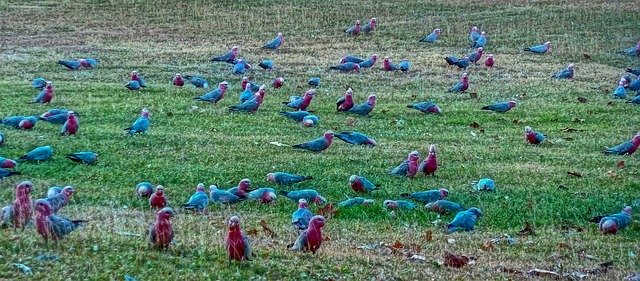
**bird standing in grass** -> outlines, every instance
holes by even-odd
[[[438,106],[432,101],[427,101],[425,102],[421,102],[408,105],[407,104],[407,108],[409,108],[414,109],[427,114],[431,113],[434,114],[441,114],[442,112],[439,106]]]
[[[46,243],[50,239],[56,242],[61,239],[87,222],[84,220],[72,220],[56,215],[52,211],[52,207],[49,202],[43,199],[39,199],[35,201],[36,219],[35,223],[37,232],[43,237]]]
[[[284,78],[282,77],[278,77],[274,79],[271,85],[274,89],[278,89],[283,86],[284,80]]]
[[[263,46],[262,45],[262,49],[268,49],[277,50],[281,47],[284,42],[284,37],[282,33],[280,31],[275,38]]]
[[[257,111],[260,107],[263,101],[265,94],[265,84],[261,85],[259,90],[255,93],[253,98],[251,99],[236,105],[231,106],[230,105],[228,109],[231,111],[242,112],[247,112],[252,113]]]
[[[337,111],[347,111],[353,107],[354,105],[353,96],[353,92],[351,88],[348,88],[343,96],[338,99],[336,103],[336,107]]]
[[[471,208],[467,210],[457,213],[455,217],[447,226],[446,232],[451,233],[457,231],[471,231],[473,230],[478,219],[482,216],[482,212],[477,208]]]
[[[547,53],[550,49],[551,51],[551,42],[548,42],[548,41],[543,44],[530,47],[524,48],[524,51],[530,52],[536,54],[542,54]]]
[[[305,199],[308,202],[312,202],[318,205],[323,205],[327,203],[327,201],[324,197],[319,194],[319,192],[313,189],[301,189],[303,190],[285,191],[280,191],[280,194],[296,202],[297,202],[301,199]]]
[[[139,133],[143,133],[147,131],[150,125],[150,121],[149,116],[150,116],[150,112],[147,108],[143,108],[141,112],[141,116],[129,127],[124,129],[129,135],[133,135]]]
[[[460,81],[450,88],[449,88],[447,92],[461,93],[467,90],[469,86],[469,76],[467,73],[463,73],[460,79]]]
[[[314,214],[308,209],[308,203],[306,199],[300,198],[298,201],[298,209],[292,213],[292,217],[291,224],[295,227],[297,231],[301,231],[307,229],[310,221]]]
[[[418,170],[418,162],[420,157],[418,151],[411,151],[408,155],[406,160],[391,171],[391,175],[401,176],[410,178],[414,177]]]
[[[371,18],[368,23],[363,26],[361,31],[368,35],[372,34],[375,29],[376,29],[377,24],[377,20],[374,16],[374,18]]]
[[[173,209],[169,207],[165,207],[160,210],[157,213],[155,222],[149,226],[149,239],[150,243],[161,249],[167,249],[174,238],[173,227],[170,219],[176,215]]]
[[[198,97],[193,98],[194,100],[208,102],[215,104],[221,100],[224,96],[227,90],[229,85],[227,81],[222,81],[224,82],[220,82],[217,88]]]
[[[233,46],[228,52],[222,55],[215,57],[214,57],[210,60],[214,62],[216,61],[225,62],[234,64],[239,53],[240,49],[238,46]]]
[[[331,146],[334,136],[334,132],[332,131],[326,131],[323,135],[322,137],[303,143],[294,145],[292,147],[300,149],[302,149],[314,152],[320,152],[325,150]]]
[[[432,31],[432,32],[421,39],[418,42],[434,43],[435,42],[439,39],[441,31],[441,29],[439,28],[437,28]]]
[[[488,68],[492,68],[494,66],[495,62],[493,54],[488,54],[488,55],[485,61],[485,66]]]
[[[267,180],[281,185],[289,185],[302,182],[308,180],[313,179],[313,177],[309,176],[304,176],[293,174],[281,172],[275,172],[271,173],[267,173]]]
[[[180,75],[182,74],[176,73],[172,80],[172,84],[176,86],[180,87],[184,86],[185,82],[184,78]]]
[[[150,207],[153,208],[159,209],[163,208],[167,206],[167,201],[164,195],[164,188],[162,185],[158,185],[156,188],[155,192],[150,196],[149,201]]]
[[[572,63],[570,63],[567,67],[567,68],[561,70],[552,75],[553,78],[558,79],[569,79],[573,80],[574,75],[575,71],[575,65]]]
[[[545,139],[545,138],[544,134],[534,131],[531,127],[527,126],[526,126],[524,130],[525,130],[525,139],[531,144],[538,144],[542,143]]]
[[[369,180],[366,177],[357,175],[351,175],[349,179],[349,185],[354,192],[359,193],[369,193],[375,190],[380,190],[380,186],[374,184]]]
[[[66,136],[74,135],[76,134],[79,128],[79,121],[77,117],[73,111],[71,111],[67,113],[67,119],[66,121],[63,125],[60,132],[61,135],[68,135]]]
[[[435,175],[435,173],[438,168],[438,165],[436,153],[436,148],[435,144],[431,144],[429,148],[429,153],[427,157],[422,161],[418,168],[419,171],[424,173],[425,176],[430,175],[436,176]]]
[[[240,220],[238,216],[232,216],[228,221],[228,230],[225,242],[229,263],[232,260],[241,261],[249,261],[251,256],[251,252],[250,243],[247,235],[242,232],[240,228]]]
[[[429,190],[410,193],[405,193],[401,194],[402,197],[409,198],[415,200],[424,204],[426,204],[437,201],[437,200],[441,200],[447,197],[449,193],[447,189],[443,188],[435,189]]]
[[[630,206],[626,206],[620,213],[612,214],[604,217],[600,220],[599,225],[599,230],[605,234],[616,234],[620,230],[624,229],[632,223],[632,209]]]
[[[206,192],[204,183],[199,183],[196,188],[196,192],[190,197],[187,203],[182,206],[188,210],[194,210],[199,212],[203,212],[207,207],[209,203],[209,197]]]
[[[323,238],[321,230],[325,225],[325,217],[317,215],[310,220],[308,228],[304,232],[300,234],[295,242],[291,248],[293,251],[308,252],[316,253],[322,244]]]
[[[515,100],[510,100],[506,102],[502,102],[494,103],[494,104],[482,107],[483,110],[488,110],[500,113],[503,113],[508,111],[515,107],[516,107],[517,103]]]
[[[357,36],[360,34],[361,30],[361,24],[360,20],[356,20],[355,25],[348,28],[345,31],[346,34],[352,36]]]
[[[43,104],[51,102],[54,96],[54,90],[53,85],[51,81],[47,81],[45,86],[43,90],[38,94],[32,103],[39,103]]]
[[[98,159],[98,154],[94,152],[90,151],[81,151],[83,152],[78,152],[70,154],[69,154],[65,157],[75,162],[81,163],[89,165],[92,165],[96,163]]]
[[[33,185],[30,181],[25,181],[18,184],[15,188],[15,198],[14,202],[10,205],[3,208],[3,224],[5,225],[10,223],[13,227],[14,230],[19,228],[24,231],[24,229],[31,220],[32,216],[32,204],[30,196],[30,192],[32,191]]]
[[[639,132],[630,140],[610,148],[606,148],[604,152],[605,154],[610,155],[630,155],[634,153],[638,148],[640,145],[640,132]]]
[[[47,160],[51,158],[54,152],[52,147],[50,146],[42,146],[36,148],[17,159],[17,160],[28,161],[43,161]]]
[[[137,196],[142,197],[148,198],[149,197],[155,192],[155,190],[152,184],[148,182],[141,182],[137,184],[135,190]]]
[[[368,97],[366,102],[354,106],[350,109],[346,111],[352,113],[359,115],[366,116],[370,114],[374,109],[376,104],[377,96],[373,94]]]

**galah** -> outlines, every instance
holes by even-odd
[[[347,62],[342,64],[331,66],[330,69],[333,69],[338,70],[342,72],[348,72],[353,71],[358,72],[360,71],[360,67],[359,64],[354,63],[350,62]]]
[[[139,197],[143,197],[147,198],[151,196],[155,191],[154,187],[151,183],[147,182],[141,182],[136,185],[135,191],[137,196]]]
[[[52,198],[57,197],[61,192],[62,194],[63,187],[59,186],[51,186],[47,191],[46,198]]]
[[[66,155],[68,156],[65,157],[77,163],[84,163],[82,164],[92,165],[96,163],[98,159],[98,154],[92,151],[83,151],[74,153]]]
[[[356,63],[358,64],[364,61],[365,59],[355,56],[351,55],[347,55],[343,57],[342,57],[340,61],[340,65],[341,64],[349,62]]]
[[[309,210],[308,206],[308,202],[304,198],[298,199],[298,209],[292,213],[291,222],[297,231],[308,229],[309,223],[313,216],[313,213]]]
[[[451,201],[445,200],[436,200],[438,201],[431,202],[425,205],[425,209],[428,211],[435,212],[441,214],[453,213],[457,213],[466,210],[459,204]]]
[[[387,209],[392,210],[410,210],[416,208],[415,204],[409,201],[403,200],[386,200],[383,202],[383,206]]]
[[[262,49],[271,49],[276,50],[280,48],[284,42],[284,38],[283,34],[279,32],[275,38],[269,42],[262,46]]]
[[[376,202],[372,199],[368,199],[361,197],[352,197],[338,203],[338,207],[341,208],[347,208],[357,206],[369,206],[374,204]]]
[[[408,105],[407,104],[407,108],[409,108],[417,110],[424,113],[428,114],[432,113],[433,114],[441,114],[442,112],[440,108],[434,102],[430,100],[430,101],[421,102]]]
[[[139,82],[140,81],[133,80],[131,80],[126,83],[128,84],[125,84],[125,87],[130,90],[135,91],[140,90],[142,87]]]
[[[488,54],[488,55],[485,61],[485,66],[489,68],[493,67],[495,63],[494,56],[492,54]]]
[[[38,78],[34,78],[31,83],[32,87],[32,88],[42,90],[46,85],[47,80],[41,77],[36,77]]]
[[[376,141],[365,135],[359,132],[351,131],[344,131],[342,132],[334,135],[336,137],[347,143],[353,144],[356,145],[361,145],[373,147],[377,145]]]
[[[51,109],[46,112],[42,114],[40,119],[48,117],[56,115],[65,114],[65,115],[72,110],[62,109]],[[78,115],[77,111],[76,114],[77,115]],[[60,124],[62,124],[61,122]]]
[[[62,240],[66,236],[87,222],[86,220],[72,220],[56,215],[52,211],[52,206],[45,199],[39,199],[35,201],[36,219],[36,231],[43,237],[46,243],[50,239],[54,241]]]
[[[11,159],[5,158],[0,156],[0,168],[7,169],[12,169],[16,167],[17,163],[17,162]]]
[[[599,223],[599,230],[605,234],[616,234],[620,230],[624,229],[632,223],[632,208],[629,206],[627,206],[619,213],[608,215],[602,218]]]
[[[508,111],[515,107],[516,107],[517,103],[515,100],[508,100],[510,101],[502,102],[494,103],[494,104],[482,107],[483,110],[488,110],[500,113],[503,113]]]
[[[43,90],[36,96],[32,103],[40,103],[44,104],[46,103],[50,103],[54,96],[54,90],[53,85],[51,81],[47,81],[45,86]]]
[[[17,185],[15,189],[15,199],[13,203],[9,207],[3,215],[3,220],[5,224],[10,222],[15,230],[19,228],[24,231],[24,229],[31,220],[32,216],[32,204],[30,194],[33,188],[33,184],[29,181],[24,181]]]
[[[403,72],[408,72],[410,69],[411,64],[410,63],[407,59],[402,59],[398,64],[398,68]]]
[[[441,189],[436,189],[417,192],[409,193],[405,193],[401,194],[402,197],[409,198],[425,204],[433,202],[444,199],[448,196],[448,190],[444,188],[439,188]]]
[[[437,28],[432,31],[432,32],[421,39],[418,42],[434,43],[435,42],[439,39],[441,31],[441,29],[439,28]]]
[[[297,122],[302,122],[304,118],[305,117],[311,115],[310,113],[306,111],[301,110],[299,111],[294,111],[288,112],[284,111],[280,112],[280,114],[288,118]]]
[[[355,25],[348,28],[344,30],[347,35],[353,36],[357,36],[360,34],[361,30],[361,24],[360,20],[355,21]]]
[[[285,106],[293,108],[299,110],[306,110],[307,108],[310,104],[315,94],[315,90],[311,89],[310,89],[306,91],[302,97],[298,96],[291,96],[289,100],[290,101],[282,102]]]
[[[575,71],[575,65],[572,63],[568,65],[567,68],[561,70],[557,72],[552,75],[552,78],[559,79],[573,79]]]
[[[531,144],[538,144],[542,143],[545,139],[545,135],[539,132],[534,131],[530,126],[525,126],[524,133],[525,131],[525,140],[526,140]]]
[[[249,240],[246,234],[241,231],[240,226],[240,220],[238,216],[232,216],[228,221],[228,231],[225,240],[225,247],[227,251],[228,257],[228,261],[234,260],[242,262],[243,261],[249,261],[252,254]]]
[[[373,32],[375,29],[377,24],[377,20],[374,16],[374,18],[371,18],[368,23],[363,26],[361,31],[365,33],[365,34],[369,34]]]
[[[79,60],[60,60],[59,59],[58,64],[64,65],[63,66],[70,70],[78,70],[78,69],[83,66]]]
[[[87,57],[79,60],[83,68],[95,68],[97,65],[99,61],[99,60],[95,58],[91,58]]]
[[[350,109],[354,106],[353,96],[353,92],[351,88],[348,88],[343,96],[338,99],[336,103],[336,107],[337,111],[346,111]]]
[[[51,209],[53,213],[58,213],[58,211],[65,207],[69,202],[75,191],[75,189],[71,186],[65,186],[61,191],[60,193],[54,196],[45,198],[45,199],[50,205],[52,209]]]
[[[454,56],[446,56],[445,59],[448,65],[454,65],[456,66],[460,69],[466,70],[470,63],[470,60],[468,56],[466,56],[460,59]]]
[[[628,100],[624,103],[627,103],[640,104],[640,94],[637,94],[635,97],[630,100]]]
[[[320,86],[321,78],[319,77],[311,77],[308,81],[308,85],[311,86],[318,87]]]
[[[76,134],[79,128],[79,121],[77,117],[73,111],[71,111],[67,113],[67,119],[65,123],[63,125],[60,132],[61,135],[68,135],[68,136]]]
[[[0,132],[0,146],[4,145],[5,141],[6,141],[6,137],[5,137],[4,133]]]
[[[411,151],[408,155],[406,160],[402,163],[393,169],[389,172],[393,175],[406,177],[413,178],[418,170],[419,153],[416,151]]]
[[[383,69],[386,71],[393,71],[398,70],[398,67],[392,63],[392,62],[389,57],[384,57],[383,60]]]
[[[630,82],[627,88],[631,91],[636,91],[640,92],[640,77],[637,77],[636,79]]]
[[[380,185],[376,185],[369,181],[366,177],[357,175],[351,175],[349,178],[349,185],[354,192],[359,193],[369,193],[375,190],[380,190]]]
[[[309,116],[305,116],[302,121],[303,126],[308,127],[313,127],[318,125],[319,123],[319,117],[315,115],[307,115]]]
[[[326,131],[323,135],[322,137],[303,143],[294,145],[292,147],[300,149],[302,149],[314,152],[320,152],[329,148],[332,143],[334,135],[334,131]]]
[[[241,103],[253,99],[255,96],[255,92],[252,91],[252,87],[251,86],[247,86],[244,91],[240,94],[239,99]]]
[[[265,70],[272,70],[274,67],[274,62],[271,60],[263,60],[257,65],[260,67]]]
[[[5,178],[16,175],[20,175],[22,173],[15,171],[9,170],[4,168],[0,168],[0,180],[4,179]]]
[[[176,86],[180,87],[184,86],[185,82],[185,79],[180,75],[182,74],[176,73],[172,80],[172,84]]]
[[[241,180],[240,181],[236,187],[233,187],[227,190],[227,192],[235,195],[242,199],[246,199],[248,195],[246,194],[248,193],[250,188],[251,188],[251,180],[246,178]]]
[[[254,98],[246,101],[237,105],[229,106],[229,110],[232,111],[252,112],[256,112],[260,107],[263,101],[265,94],[264,85],[262,85],[257,93],[254,94]]]
[[[225,204],[232,204],[237,203],[245,199],[246,198],[241,198],[225,190],[218,189],[216,185],[210,185],[210,198],[212,203]]]
[[[167,206],[167,201],[164,195],[164,187],[161,185],[157,185],[156,188],[155,192],[149,197],[149,204],[151,208],[154,208],[161,209]]]
[[[605,154],[610,155],[630,155],[634,153],[638,148],[640,145],[640,132],[638,132],[632,139],[623,143],[622,143],[610,148],[606,148],[604,152]]]
[[[17,159],[18,161],[22,160],[23,161],[44,161],[50,159],[53,154],[54,150],[51,146],[42,146],[36,148]]]
[[[487,40],[486,34],[483,30],[480,34],[480,35],[476,41],[472,44],[472,48],[484,47],[487,43],[488,39]]]
[[[469,209],[465,211],[458,212],[454,218],[447,226],[446,233],[452,233],[456,231],[472,231],[477,221],[482,215],[482,213],[480,209],[474,207]]]
[[[612,94],[614,98],[621,99],[626,99],[627,97],[627,93],[624,80],[620,80],[618,86],[614,91],[613,94]]]
[[[129,127],[124,129],[129,135],[133,135],[139,133],[143,133],[147,131],[150,125],[150,120],[149,118],[150,112],[147,108],[143,108],[141,112],[141,116]]]
[[[376,95],[372,94],[373,95],[369,95],[366,102],[354,106],[350,109],[346,111],[348,112],[365,116],[371,113],[375,107],[377,98]]]
[[[418,168],[418,170],[424,174],[425,176],[430,175],[431,175],[435,176],[435,172],[436,172],[438,168],[438,164],[436,152],[436,146],[435,144],[431,144],[429,148],[429,153],[427,157],[421,162]]]
[[[494,191],[496,187],[495,181],[493,179],[489,178],[481,178],[480,180],[472,182],[472,186],[475,191],[485,191],[483,190],[490,191]]]
[[[483,47],[478,47],[474,52],[468,55],[469,61],[474,63],[478,63],[480,60],[484,52],[483,49]]]
[[[23,129],[28,130],[33,128],[38,120],[38,118],[34,116],[12,116],[2,119],[0,123],[18,129]]]
[[[198,97],[192,98],[195,100],[213,103],[215,104],[221,100],[224,96],[228,88],[229,83],[226,81],[222,81],[224,82],[220,82],[217,88]]]
[[[275,189],[267,187],[262,187],[249,192],[248,197],[256,200],[260,202],[265,204],[273,202],[277,197]]]
[[[182,76],[194,86],[197,88],[208,88],[209,86],[208,82],[205,78],[197,76],[187,75]]]
[[[359,63],[360,70],[361,69],[365,69],[373,67],[377,61],[378,56],[377,54],[373,54],[367,59]]]
[[[235,46],[231,48],[231,50],[224,54],[216,57],[214,57],[210,60],[212,61],[218,61],[231,63],[236,61],[237,56],[240,50],[238,46]]]
[[[278,77],[274,79],[271,85],[274,89],[278,89],[283,86],[284,80],[284,78],[282,77]]]
[[[469,76],[466,72],[464,73],[463,73],[460,79],[460,81],[446,91],[449,92],[460,93],[465,91],[468,89],[469,85]]]
[[[623,53],[627,55],[636,57],[640,57],[640,40],[639,40],[636,45],[635,47],[628,48],[623,50]]]
[[[304,232],[300,234],[294,244],[291,248],[294,251],[307,252],[311,251],[314,255],[318,251],[323,241],[323,237],[321,231],[325,224],[325,217],[317,215],[312,217],[309,223],[308,227]]]
[[[275,172],[271,173],[267,173],[267,180],[281,185],[290,185],[313,179],[313,177],[311,176],[305,176],[293,174],[282,172]]]
[[[300,199],[304,199],[308,202],[312,202],[318,205],[323,205],[327,203],[327,200],[322,196],[316,190],[312,189],[301,189],[303,190],[287,191],[280,191],[280,194],[296,202]]]
[[[480,36],[480,34],[478,32],[478,27],[473,25],[469,33],[469,39],[472,43],[476,41],[477,41]]]
[[[205,190],[205,186],[203,183],[199,183],[196,188],[196,192],[190,197],[187,203],[182,206],[188,210],[194,210],[199,212],[203,212],[207,207],[209,203],[209,197]]]
[[[155,221],[149,226],[148,230],[149,238],[149,242],[158,248],[167,249],[174,238],[173,227],[170,219],[176,215],[173,209],[169,207],[165,207],[157,212]]]
[[[146,83],[144,79],[139,75],[137,71],[132,71],[130,80],[133,81],[137,81],[140,87],[146,87]]]
[[[538,45],[530,47],[524,48],[524,52],[525,51],[537,54],[543,54],[548,52],[551,48],[551,42],[546,42],[541,45]]]
[[[637,68],[626,68],[626,72],[633,74],[637,76],[640,76],[640,67],[635,67]]]
[[[251,68],[250,67],[250,64],[249,64],[245,61],[243,59],[239,59],[234,65],[233,68],[232,73],[238,75],[242,75],[246,73],[247,69]]]

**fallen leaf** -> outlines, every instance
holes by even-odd
[[[352,117],[348,117],[345,119],[345,123],[350,126],[354,126],[357,122],[357,119],[356,119]]]
[[[580,103],[585,103],[589,101],[585,98],[583,97],[579,97],[577,98]]]
[[[568,190],[569,188],[563,185],[559,185],[558,188],[564,190]]]
[[[411,257],[407,258],[408,260],[416,262],[424,262],[426,261],[426,257],[425,256],[417,255],[412,255]]]
[[[389,109],[383,109],[379,112],[384,113],[390,112],[389,111]]]
[[[572,122],[581,123],[585,121],[585,120],[580,118],[574,117],[572,120]]]
[[[478,97],[478,94],[475,92],[470,92],[469,94],[471,98],[475,98],[474,99]]]
[[[617,168],[620,169],[624,169],[625,165],[625,161],[623,160],[621,160],[617,162]]]
[[[273,141],[268,143],[270,143],[270,144],[281,147],[284,146],[289,146],[287,145],[279,142]]]
[[[428,242],[432,241],[433,237],[432,236],[432,232],[431,230],[427,230],[424,235],[424,239]]]
[[[591,59],[591,55],[588,53],[583,53],[583,58],[586,59]]]
[[[470,125],[471,128],[475,128],[476,129],[480,128],[480,124],[476,122],[472,122]]]
[[[400,249],[404,248],[404,245],[398,240],[396,240],[394,244],[391,246],[395,249]]]
[[[413,100],[417,99],[417,94],[412,94],[411,97],[412,101]]]
[[[583,176],[583,175],[577,172],[569,171],[567,171],[567,174],[570,176],[578,177],[579,178]]]
[[[553,271],[544,270],[535,268],[531,270],[526,273],[530,276],[545,277],[555,277],[557,278],[562,276],[558,273]]]
[[[515,119],[511,122],[516,125],[523,123],[518,119]]]
[[[561,243],[558,243],[557,247],[560,249],[569,249],[573,248],[569,245],[563,242],[559,242]]]
[[[521,230],[518,233],[519,236],[523,236],[534,235],[535,233],[534,227],[527,221],[525,221],[525,227]]]
[[[607,106],[614,106],[614,102],[610,101],[608,103],[607,101]]]
[[[323,237],[323,240],[330,241],[331,241],[331,239],[330,235],[327,235]]]
[[[575,139],[571,137],[563,137],[562,139],[566,141],[572,141]]]
[[[491,240],[487,240],[481,245],[481,249],[485,251],[493,251],[495,248],[492,241]]]
[[[248,235],[255,236],[258,234],[258,230],[255,228],[251,228],[253,229],[249,229],[247,232]]]
[[[323,207],[318,209],[318,213],[328,219],[329,218],[333,217],[338,214],[338,210],[334,208],[332,203],[330,203]]]
[[[460,268],[466,266],[469,262],[469,257],[462,255],[457,255],[447,251],[445,251],[444,256],[444,265],[450,267]]]
[[[522,93],[521,95],[517,96],[517,99],[525,99],[527,97],[527,93]]]
[[[561,130],[564,132],[578,132],[583,130],[567,127]]]
[[[512,274],[517,274],[521,275],[525,273],[524,272],[516,269],[504,267],[505,266],[499,266],[495,268],[496,271],[501,272]]]
[[[264,219],[260,221],[260,225],[262,226],[263,230],[273,238],[277,237],[277,235],[275,233],[267,223]]]
[[[165,114],[170,117],[174,115],[173,112],[169,111]]]

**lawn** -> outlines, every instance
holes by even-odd
[[[640,225],[637,220],[614,236],[601,234],[590,220],[591,216],[618,212],[627,204],[640,211],[639,156],[604,156],[602,150],[631,138],[640,128],[639,107],[610,97],[625,68],[640,66],[640,60],[617,52],[637,44],[640,9],[633,1],[577,1],[560,5],[555,1],[359,1],[14,1],[0,2],[0,116],[39,115],[51,108],[68,108],[80,113],[80,130],[76,136],[59,137],[59,127],[40,121],[30,132],[1,126],[8,141],[0,149],[0,156],[15,158],[40,145],[50,145],[56,150],[52,161],[20,164],[17,168],[23,175],[0,180],[0,203],[12,202],[16,183],[33,180],[35,199],[43,196],[51,185],[73,185],[77,192],[61,215],[90,220],[87,226],[72,233],[62,243],[46,245],[33,228],[14,234],[11,229],[0,230],[0,279],[95,280],[122,280],[127,273],[141,281],[162,278],[169,280],[262,279],[270,280],[317,279],[334,280],[521,279],[521,273],[536,268],[568,274],[596,269],[601,262],[614,262],[607,272],[589,273],[589,278],[619,280],[640,269]],[[271,186],[265,175],[278,170],[313,176],[313,180],[277,190],[315,188],[333,204],[355,195],[348,185],[349,175],[360,174],[381,185],[382,190],[366,196],[375,199],[375,206],[344,209],[328,220],[323,234],[328,238],[317,255],[293,253],[285,248],[296,239],[288,221],[297,204],[281,195],[272,206],[250,201],[230,206],[212,205],[206,214],[194,214],[181,209],[199,182],[230,188],[246,177],[256,186]],[[473,232],[445,234],[444,227],[453,217],[418,210],[389,213],[381,204],[386,199],[399,199],[401,193],[448,187],[449,199],[484,212]],[[135,197],[134,186],[142,180],[165,186],[169,204],[177,209],[175,242],[166,252],[149,247],[144,232],[155,216],[146,200]],[[227,106],[237,104],[242,76],[233,75],[229,64],[209,62],[211,57],[224,53],[234,45],[240,46],[242,56],[255,66],[247,75],[257,82],[269,85],[274,77],[285,77],[285,85],[276,91],[268,87],[263,105],[256,114],[229,113]],[[444,56],[470,54],[468,31],[472,24],[487,32],[489,41],[484,51],[496,57],[496,67],[469,66],[472,95],[446,93],[463,72],[446,64]],[[305,128],[280,116],[281,102],[308,89],[307,80],[314,75],[323,79],[310,108],[320,117],[319,127]],[[249,231],[256,257],[249,263],[228,265],[223,243],[228,216],[240,216],[243,229]],[[315,154],[269,143],[297,144],[321,136],[327,130],[364,132],[379,143],[374,148],[352,146],[336,139],[328,150]],[[398,178],[388,174],[414,149],[427,156],[429,144],[437,144],[440,166],[434,177]],[[226,97],[216,105],[194,101],[204,90],[188,86],[177,88],[170,83],[174,73],[204,76],[212,86],[226,80],[231,84]],[[358,103],[374,92],[379,100],[370,118],[335,112],[335,101],[350,86]],[[340,73],[327,69],[347,53],[364,57],[374,53],[380,56],[377,66],[359,73]],[[54,82],[56,96],[50,105],[28,104],[38,92],[30,88],[30,80],[40,75]],[[358,19],[365,21],[376,16],[379,25],[372,36],[347,37],[342,31]],[[91,56],[101,59],[96,70],[67,71],[55,61]],[[144,135],[129,136],[123,133],[145,107],[150,109],[152,126]],[[64,158],[65,153],[94,150],[100,157],[96,166],[79,165]],[[426,115],[406,108],[406,104],[432,99],[443,109],[443,115]],[[475,261],[460,269],[442,266],[444,251],[471,256]],[[519,106],[504,114],[482,112],[482,106],[516,97]],[[408,73],[382,71],[382,58],[387,56],[396,62],[406,58],[413,63]],[[549,142],[534,147],[523,140],[524,125],[546,133]],[[138,70],[150,86],[136,93],[124,87],[132,70]],[[470,183],[483,177],[493,178],[497,184],[496,192],[473,192]],[[570,63],[576,63],[575,81],[553,80],[550,76]],[[522,52],[522,48],[552,41],[552,51],[542,56]],[[279,52],[259,49],[281,31],[286,41]],[[437,27],[442,29],[441,40],[431,45],[416,42]],[[266,57],[275,61],[276,71],[258,70],[257,63]],[[487,242],[506,234],[517,239],[515,244]],[[526,221],[534,225],[535,235],[518,236]],[[32,268],[33,276],[21,273],[13,263],[23,263]],[[262,230],[260,220],[265,220],[275,232],[275,237]],[[58,257],[56,261],[38,261],[42,254]],[[408,259],[416,254],[425,260]]]

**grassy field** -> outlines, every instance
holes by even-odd
[[[524,276],[500,271],[500,267],[521,271],[537,268],[569,273],[597,267],[600,262],[613,261],[613,268],[592,278],[619,280],[640,268],[640,226],[637,221],[616,236],[602,236],[588,219],[597,214],[618,212],[627,204],[640,211],[640,162],[637,155],[622,157],[601,155],[603,149],[629,139],[640,129],[640,108],[609,97],[625,67],[640,65],[640,60],[615,53],[637,43],[640,8],[631,1],[574,1],[570,6],[552,1],[396,1],[384,4],[373,1],[38,1],[28,2],[8,0],[0,3],[0,115],[39,115],[50,108],[70,108],[80,113],[80,132],[74,137],[58,137],[59,127],[41,122],[31,132],[0,128],[8,139],[0,154],[13,159],[39,145],[52,145],[56,151],[52,161],[18,165],[23,175],[0,181],[0,202],[11,202],[17,182],[30,179],[35,185],[34,197],[41,197],[51,185],[74,185],[78,191],[62,215],[91,221],[58,245],[45,245],[33,229],[15,234],[8,228],[0,232],[0,279],[95,280],[122,279],[126,273],[145,281],[158,278],[202,280],[223,279],[322,279],[331,280],[520,279]],[[165,185],[170,206],[179,206],[187,200],[199,182],[230,187],[243,178],[250,178],[255,186],[267,186],[266,173],[283,170],[315,177],[297,188],[315,187],[332,203],[354,195],[347,185],[350,174],[361,174],[382,185],[385,192],[373,193],[376,206],[341,210],[324,228],[328,240],[317,255],[291,253],[284,248],[296,238],[288,225],[295,203],[281,196],[273,206],[248,201],[234,206],[210,206],[206,216],[180,211],[175,220],[176,242],[167,252],[149,248],[144,233],[154,216],[146,201],[134,197],[133,188],[140,180]],[[441,216],[421,210],[391,214],[382,208],[382,200],[398,198],[399,193],[448,187],[449,199],[484,212],[474,232],[445,235],[443,227],[453,216]],[[270,72],[255,70],[248,75],[258,83],[270,83],[274,77],[284,76],[286,85],[278,90],[268,89],[263,107],[255,114],[230,114],[226,107],[237,102],[241,77],[232,75],[229,64],[212,64],[209,59],[239,44],[242,56],[255,65],[265,57],[275,60],[278,70]],[[444,56],[470,53],[467,31],[474,24],[487,31],[489,42],[485,50],[496,57],[496,68],[470,67],[470,91],[478,95],[445,93],[457,80],[461,72],[446,65]],[[311,107],[321,119],[318,128],[304,128],[279,116],[282,101],[307,89],[306,80],[315,75],[323,79]],[[268,142],[294,144],[317,137],[327,130],[360,130],[378,141],[376,148],[355,147],[336,140],[326,152],[315,154],[272,145]],[[251,263],[227,266],[224,247],[225,219],[234,214],[240,215],[244,230],[258,230],[250,237],[257,256]],[[398,61],[406,57],[414,64],[409,74],[383,72],[380,64],[360,74],[342,74],[327,70],[345,54],[367,56],[373,53]],[[437,144],[441,165],[435,177],[395,178],[387,173],[414,149],[426,156],[429,144]],[[191,100],[204,92],[192,87],[175,88],[169,83],[174,73],[203,75],[212,86],[226,79],[231,85],[228,95],[216,106]],[[349,85],[359,103],[371,93],[378,94],[378,105],[370,118],[334,113],[335,101]],[[30,88],[30,80],[39,75],[55,82],[56,96],[50,105],[27,104],[37,93]],[[374,35],[348,39],[341,31],[358,19],[364,21],[377,16],[379,26]],[[152,127],[147,134],[130,138],[121,131],[135,120],[143,106],[151,110]],[[95,56],[101,60],[97,70],[66,71],[56,60]],[[493,247],[482,246],[487,240],[507,234],[515,236],[527,220],[535,226],[535,235],[518,237],[515,246],[497,242]],[[475,257],[476,262],[459,270],[439,265],[445,250]],[[101,156],[97,166],[78,165],[63,158],[65,154],[85,150],[94,150]],[[517,96],[519,105],[505,115],[482,112],[481,106]],[[445,112],[438,117],[406,109],[408,103],[434,99]],[[522,137],[525,124],[545,133],[552,142],[538,146],[528,145]],[[131,92],[124,87],[131,70],[138,70],[151,86],[141,92]],[[497,180],[496,193],[472,193],[469,183],[484,176]],[[572,61],[577,67],[575,81],[554,81],[549,76]],[[541,56],[524,54],[521,48],[551,40],[552,53]],[[278,32],[283,32],[286,42],[279,53],[259,49]],[[443,28],[441,41],[429,46],[415,43],[436,27]],[[360,249],[364,244],[394,245],[398,240],[405,248]],[[274,238],[262,231],[259,221],[264,218],[278,235]],[[33,276],[23,275],[13,264],[22,262],[32,268]],[[58,255],[58,261],[37,261],[40,254]],[[407,260],[413,253],[427,258],[425,262]],[[469,126],[476,121],[484,131]],[[582,177],[568,176],[568,171],[579,173]],[[623,159],[624,170],[616,166]]]

